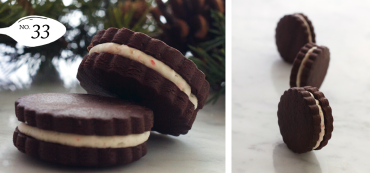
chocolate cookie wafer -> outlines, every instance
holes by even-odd
[[[208,96],[209,84],[205,79],[205,75],[196,66],[193,62],[186,58],[178,51],[159,40],[150,37],[141,33],[137,33],[127,29],[111,28],[98,32],[93,38],[90,45],[88,46],[89,54],[85,56],[79,67],[77,77],[82,87],[89,93],[122,98],[126,100],[132,100],[153,110],[154,114],[154,125],[152,129],[161,133],[175,135],[185,134],[190,130],[199,109],[203,108]]]
[[[131,103],[114,98],[84,94],[72,94],[49,93],[45,94],[38,94],[21,97],[15,104],[16,115],[18,120],[22,122],[15,130],[13,138],[14,145],[22,152],[46,161],[68,165],[99,166],[123,164],[129,163],[138,160],[147,153],[146,142],[150,134],[150,130],[153,124],[153,113],[150,109]]]
[[[296,13],[291,15],[286,15],[279,21],[276,29],[276,33],[275,37],[278,50],[282,58],[289,63],[293,63],[294,59],[301,48],[307,43],[314,43],[316,42],[315,38],[315,34],[313,26],[311,22],[306,15],[300,13]]]
[[[293,87],[311,86],[319,88],[324,80],[329,66],[330,57],[330,53],[328,48],[324,46],[318,46],[313,43],[308,43],[304,46],[303,46],[297,55],[292,67],[290,79],[290,86]]]
[[[278,106],[278,123],[282,137],[288,148],[297,153],[302,153],[314,150],[319,150],[325,146],[326,146],[331,136],[333,129],[333,120],[332,111],[328,101],[322,93],[315,87],[306,86],[308,87],[294,87],[284,92],[280,99]]]

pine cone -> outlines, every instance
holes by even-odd
[[[208,32],[213,23],[210,13],[210,8],[223,13],[225,12],[224,0],[170,0],[165,4],[160,0],[156,0],[157,6],[151,12],[154,18],[163,32],[158,37],[158,38],[185,54],[189,49],[188,45],[196,46],[199,43],[207,41],[213,38],[212,34]],[[166,19],[166,23],[163,23],[160,19],[162,15]]]

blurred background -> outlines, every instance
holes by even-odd
[[[48,17],[59,21],[65,25],[67,30],[64,36],[52,43],[42,46],[30,48],[19,44],[6,35],[0,35],[0,172],[54,172],[67,171],[74,172],[78,171],[97,172],[194,172],[225,172],[225,99],[224,95],[225,91],[225,0],[78,0],[0,0],[0,28],[8,27],[24,16],[37,15]],[[193,61],[206,75],[211,87],[211,95],[209,99],[209,104],[200,111],[190,133],[179,138],[163,135],[151,135],[148,141],[148,155],[136,163],[123,166],[95,169],[75,168],[49,164],[25,155],[20,152],[14,147],[12,139],[14,131],[19,122],[14,113],[14,101],[23,96],[38,93],[86,93],[76,78],[79,65],[83,57],[88,54],[87,47],[95,33],[108,27],[128,28],[137,32],[142,32],[150,36],[161,40],[182,52],[185,56]]]
[[[214,102],[225,93],[225,0],[219,0],[98,0],[87,1],[83,0],[0,0],[0,28],[9,27],[20,18],[29,15],[37,15],[44,16],[58,20],[66,26],[67,30],[66,34],[56,41],[46,45],[32,48],[23,46],[19,44],[11,38],[5,35],[0,35],[0,91],[13,91],[24,89],[55,87],[66,89],[71,93],[81,89],[76,76],[78,67],[84,55],[88,54],[87,47],[97,31],[111,27],[120,28],[124,27],[139,32],[145,33],[152,37],[159,39],[182,52],[188,58],[195,62],[200,69],[205,73],[211,86],[212,96],[208,102]]]

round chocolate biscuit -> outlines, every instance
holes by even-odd
[[[275,37],[278,50],[281,56],[286,62],[293,63],[295,58],[297,54],[301,48],[303,46],[307,43],[315,43],[316,41],[315,36],[314,29],[311,22],[308,17],[301,13],[297,13],[290,15],[286,15],[279,21],[276,29],[276,33]]]
[[[86,94],[41,93],[22,97],[15,102],[15,110],[18,120],[22,122],[16,129],[13,136],[14,145],[22,152],[46,161],[69,165],[94,166],[101,166],[123,164],[129,163],[138,160],[146,154],[146,143],[153,125],[153,112],[149,109],[120,99]]]
[[[302,153],[310,151],[314,149],[318,150],[326,146],[333,130],[333,120],[331,108],[328,101],[322,92],[321,92],[315,87],[306,86],[308,87],[294,87],[284,92],[280,99],[278,106],[278,123],[282,137],[288,148],[297,153]],[[319,116],[322,112],[323,119]]]
[[[292,67],[290,79],[290,87],[296,87],[311,86],[319,88],[322,84],[324,80],[329,66],[330,58],[330,53],[328,48],[324,46],[318,46],[313,43],[308,43],[304,46],[303,46],[297,55]]]
[[[13,135],[13,141],[14,145],[18,148],[18,150],[29,155],[49,162],[66,165],[83,166],[101,166],[118,165],[130,163],[138,160],[142,157],[146,155],[147,149],[146,142],[133,147],[117,148],[99,148],[77,147],[63,145],[55,143],[47,142],[38,140],[32,137],[26,135],[20,132],[17,127]]]
[[[186,134],[190,130],[198,112],[204,105],[207,99],[209,90],[209,84],[205,78],[205,76],[196,66],[193,62],[186,58],[178,51],[159,40],[150,37],[141,33],[137,33],[127,29],[111,28],[98,32],[93,38],[88,48],[90,54],[86,55],[81,63],[78,71],[77,78],[82,86],[88,93],[93,94],[115,97],[136,102],[153,110],[154,116],[154,121],[153,130],[165,134],[169,134],[177,136],[181,134]],[[151,67],[159,64],[162,63],[172,70],[168,73],[175,74],[174,77],[181,78],[190,87],[191,93],[187,94],[181,86],[167,78],[160,72]],[[140,52],[146,57],[150,57],[150,61],[145,63],[142,56],[135,56],[135,52]],[[98,50],[104,46],[108,46],[105,51],[96,52],[94,49]],[[122,55],[121,46],[124,46],[127,55]],[[197,98],[197,104],[191,101],[191,97]],[[125,56],[134,56],[134,58],[130,58]]]

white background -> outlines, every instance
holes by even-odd
[[[233,108],[233,152],[233,173],[248,172],[257,173],[261,172],[290,173],[300,172],[329,173],[354,172],[361,173],[370,171],[369,157],[370,153],[370,38],[370,1],[323,1],[315,0],[307,1],[285,0],[262,0],[256,1],[234,0],[232,12],[233,23],[232,30],[232,40],[233,66],[232,71],[233,89],[232,100]],[[302,154],[295,154],[288,149],[282,140],[277,122],[277,107],[280,97],[289,87],[289,81],[291,65],[284,62],[280,57],[275,44],[275,28],[280,18],[287,14],[291,14],[296,12],[303,12],[312,21],[316,35],[317,44],[326,46],[330,49],[331,59],[327,75],[320,89],[328,99],[332,108],[334,120],[334,129],[332,137],[327,146],[320,150]]]

